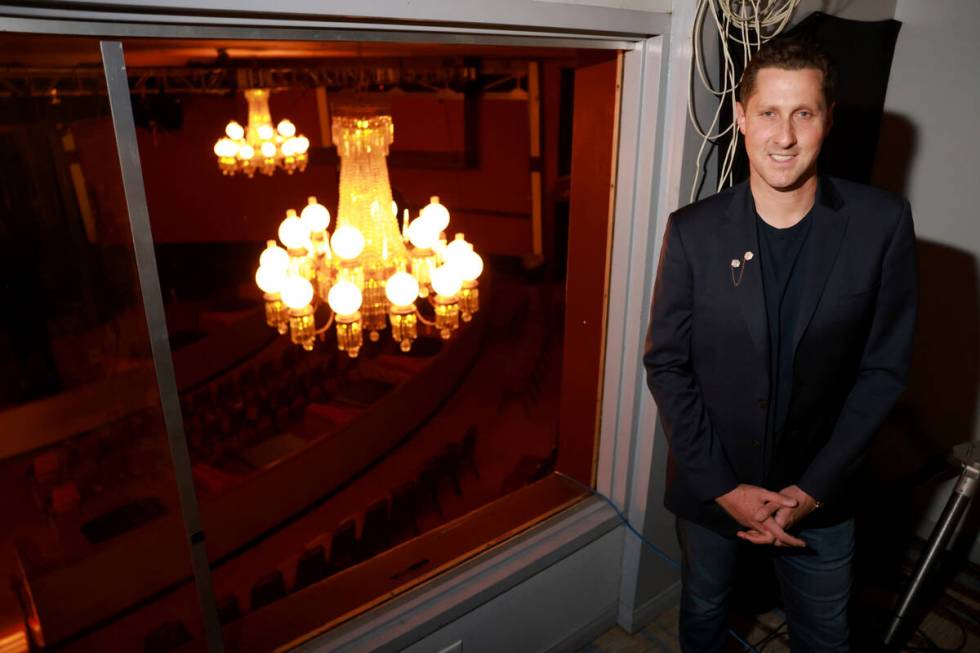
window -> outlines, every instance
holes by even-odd
[[[190,463],[225,642],[236,650],[266,650],[350,617],[502,541],[583,497],[594,476],[606,296],[618,55],[562,49],[402,43],[129,39],[124,44],[142,172]],[[124,640],[158,651],[189,642],[203,648],[203,633],[159,407],[130,244],[129,221],[95,41],[4,36],[9,64],[22,41],[47,44],[53,58],[33,54],[31,74],[51,75],[70,61],[83,89],[22,99],[32,109],[21,130],[36,140],[24,150],[62,157],[43,170],[16,170],[37,180],[63,179],[62,201],[48,211],[74,230],[76,239],[17,236],[7,246],[57,248],[55,270],[24,248],[17,291],[29,299],[42,287],[51,299],[6,324],[2,341],[32,356],[3,377],[26,379],[4,396],[0,420],[18,418],[19,449],[3,459],[4,478],[26,497],[39,483],[20,469],[78,488],[68,499],[46,500],[67,516],[52,527],[62,566],[54,581],[22,574],[20,601],[5,612],[13,628],[23,612],[33,621],[32,636],[95,648]],[[478,310],[446,341],[424,326],[407,354],[384,328],[375,343],[367,333],[355,358],[338,349],[335,328],[306,351],[267,325],[263,294],[253,282],[259,256],[290,208],[300,211],[312,195],[339,221],[341,170],[331,119],[359,111],[390,115],[395,134],[385,165],[394,202],[414,218],[435,194],[452,214],[446,237],[462,232],[484,259]],[[272,123],[287,117],[310,142],[304,170],[222,175],[213,147],[231,119],[247,127],[246,89],[267,89]],[[28,215],[27,181],[9,184],[4,233],[40,228]],[[7,514],[18,554],[42,546],[30,525],[52,519],[42,510]],[[86,398],[84,424],[51,407],[81,393]],[[82,599],[104,574],[112,577],[96,603]],[[81,534],[85,548],[63,545]]]

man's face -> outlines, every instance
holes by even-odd
[[[817,159],[823,141],[831,126],[831,108],[827,107],[822,89],[823,73],[816,69],[786,70],[775,68],[764,68],[758,71],[754,89],[745,106],[738,102],[736,108],[736,121],[744,139],[753,179],[764,183],[773,189],[783,191],[796,189],[815,175]]]

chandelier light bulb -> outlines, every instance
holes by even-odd
[[[443,265],[434,269],[431,274],[431,283],[433,288],[437,294],[446,297],[452,297],[458,294],[462,285],[462,280],[458,271],[452,266]]]
[[[457,233],[454,241],[448,244],[445,249],[441,254],[446,264],[460,266],[463,262],[469,253],[473,252],[473,245],[465,240],[462,233]]]
[[[271,294],[280,293],[287,280],[286,270],[262,265],[260,265],[255,274],[255,280],[258,286],[264,293]]]
[[[424,216],[420,216],[409,224],[408,235],[410,241],[414,247],[421,249],[432,249],[436,246],[440,232],[431,221],[426,220]]]
[[[261,144],[260,149],[263,157],[268,158],[274,158],[276,152],[276,148],[275,144],[270,141],[266,141]]]
[[[246,144],[240,146],[238,150],[238,158],[245,160],[251,160],[254,156],[255,152],[253,146]]]
[[[420,288],[417,279],[409,273],[404,271],[398,271],[391,276],[387,281],[385,287],[385,292],[386,296],[391,303],[396,306],[409,306],[413,304],[418,296]]]
[[[308,205],[304,207],[300,215],[301,220],[308,229],[310,233],[318,233],[327,229],[330,222],[330,213],[323,205],[319,204],[314,196],[308,197]]]
[[[292,309],[301,309],[307,307],[313,299],[314,291],[312,284],[306,279],[302,277],[290,275],[286,278],[281,290],[281,298],[284,304]]]
[[[230,121],[225,128],[225,133],[229,139],[236,141],[244,138],[245,131],[241,124],[236,121]]]
[[[287,249],[306,249],[309,242],[309,230],[299,217],[296,214],[295,210],[290,209],[287,213],[287,216],[280,225],[278,232],[279,239],[285,245]]]
[[[238,147],[231,138],[221,138],[216,143],[214,147],[214,152],[218,157],[227,158],[233,158],[237,155]]]
[[[355,284],[348,281],[338,281],[331,289],[328,294],[328,303],[331,309],[339,316],[347,316],[352,315],[360,309],[362,302],[362,294]]]
[[[272,139],[275,133],[271,124],[263,124],[258,127],[257,131],[258,135],[261,139],[266,140]]]
[[[342,225],[336,229],[331,239],[331,246],[335,254],[340,258],[344,260],[352,260],[361,254],[365,243],[363,236],[359,230],[352,226],[348,225]]]
[[[470,282],[474,281],[481,275],[484,268],[484,262],[481,256],[474,251],[470,251],[458,262],[457,269],[461,277],[464,282]]]
[[[308,150],[310,146],[310,142],[308,138],[302,135],[296,137],[292,139],[294,144],[294,151],[296,155],[300,155],[305,154]]]
[[[393,200],[391,206],[393,215],[397,220],[398,214],[398,208],[397,203]]]
[[[431,220],[434,228],[437,234],[443,231],[448,227],[450,220],[450,216],[448,210],[439,201],[439,196],[431,196],[429,204],[424,207],[421,211],[420,217]]]
[[[267,247],[260,256],[260,266],[271,269],[284,271],[288,268],[289,262],[289,256],[286,250],[276,245],[275,241],[267,241]]]
[[[296,127],[289,119],[284,119],[277,125],[277,130],[280,135],[285,138],[290,138],[296,135]]]

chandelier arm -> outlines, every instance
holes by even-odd
[[[314,331],[314,335],[318,336],[323,334],[333,325],[335,314],[332,310],[328,319],[328,320],[324,326]]]
[[[417,319],[425,325],[432,327],[434,327],[436,323],[433,321],[427,320],[419,311],[416,306],[415,312]]]

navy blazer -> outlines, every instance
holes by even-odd
[[[917,284],[913,223],[908,202],[890,193],[839,179],[821,178],[808,238],[798,318],[794,334],[794,372],[789,410],[779,447],[765,437],[769,395],[769,338],[753,197],[746,182],[674,212],[668,221],[654,292],[650,325],[643,362],[670,446],[665,504],[674,514],[729,534],[741,527],[713,501],[743,482],[777,490],[794,483],[825,505],[804,522],[813,525],[836,523],[850,514],[847,491],[875,433],[904,390],[916,318]]]

